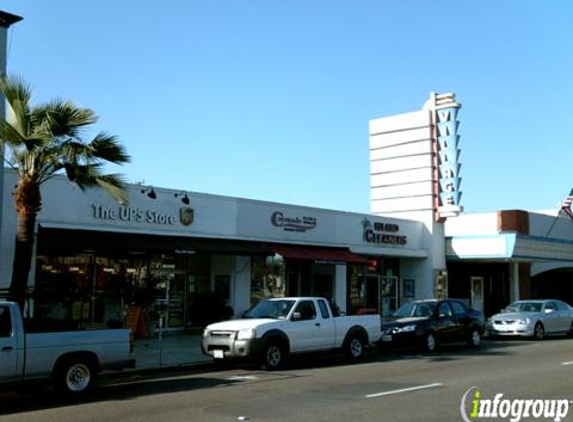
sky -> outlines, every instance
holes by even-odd
[[[131,163],[118,169],[130,181],[160,187],[364,213],[370,210],[368,131],[369,119],[420,110],[431,92],[453,92],[462,106],[459,116],[462,205],[467,213],[509,209],[538,210],[556,208],[571,190],[573,98],[573,1],[533,1],[365,0],[1,0],[0,10],[25,17],[8,31],[8,72],[22,76],[34,89],[34,104],[61,97],[94,110],[100,118],[94,129],[115,133],[133,158]]]

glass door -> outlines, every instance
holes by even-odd
[[[399,292],[398,291],[398,277],[394,276],[388,276],[386,277],[380,277],[380,315],[387,318],[391,316],[397,309],[398,305]]]
[[[471,307],[484,313],[484,304],[483,281],[484,283],[483,277],[471,277],[470,281],[471,283]]]
[[[372,314],[376,313],[380,314],[381,309],[380,306],[380,277],[376,275],[365,276],[365,304],[364,308],[361,313]]]

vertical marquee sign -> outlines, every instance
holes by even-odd
[[[460,171],[461,165],[459,161],[460,151],[458,147],[459,142],[457,113],[462,106],[456,102],[454,94],[438,94],[432,93],[432,101],[434,111],[433,116],[435,124],[435,143],[437,162],[437,183],[435,183],[436,193],[436,220],[442,220],[447,217],[455,217],[464,210],[460,205],[461,196],[460,183],[461,185]]]

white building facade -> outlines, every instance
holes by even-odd
[[[432,94],[420,111],[375,119],[370,122],[370,158],[371,214],[362,214],[136,185],[129,186],[129,205],[118,205],[104,190],[81,190],[60,176],[42,186],[43,207],[38,216],[32,270],[30,274],[28,310],[48,327],[89,328],[126,325],[133,309],[140,309],[148,321],[163,315],[167,328],[177,330],[239,315],[260,299],[268,296],[313,295],[332,298],[349,314],[376,313],[388,318],[401,304],[415,299],[455,296],[490,315],[517,298],[554,297],[573,303],[573,289],[567,279],[573,272],[573,222],[557,214],[519,211],[499,211],[481,214],[464,214],[461,205],[461,173],[458,112],[460,107],[453,94]],[[0,291],[7,292],[11,277],[17,221],[12,194],[18,175],[6,168],[1,174],[0,269]]]
[[[403,301],[427,295],[421,268],[429,257],[429,251],[423,240],[424,227],[420,222],[395,218],[337,211],[133,185],[129,187],[130,205],[120,206],[103,190],[81,190],[60,176],[43,186],[43,207],[38,217],[34,264],[29,280],[31,307],[35,314],[47,320],[66,320],[86,326],[119,325],[127,307],[133,304],[164,311],[169,327],[176,328],[201,324],[205,313],[222,301],[231,306],[233,315],[238,316],[261,297],[283,295],[318,295],[333,298],[349,313],[378,313],[389,316]],[[17,216],[12,203],[11,189],[16,183],[16,173],[5,168],[1,241],[0,272],[1,288],[7,289],[11,274]],[[400,281],[409,280],[404,298]]]

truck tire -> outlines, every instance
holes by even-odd
[[[356,334],[351,334],[345,342],[344,347],[344,352],[348,360],[353,361],[358,361],[363,357],[364,353],[365,343],[363,338],[360,334],[354,333]]]
[[[272,371],[280,369],[284,362],[286,350],[280,341],[276,340],[269,340],[265,346],[263,350],[262,363],[264,369],[268,371]]]
[[[58,391],[69,397],[81,396],[91,390],[94,386],[97,375],[96,364],[93,359],[83,357],[71,358],[66,359],[59,363],[55,372],[55,386]]]

